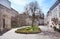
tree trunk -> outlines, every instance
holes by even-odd
[[[34,12],[32,15],[32,28],[34,26],[35,14]],[[34,29],[33,28],[33,30],[34,30]]]
[[[34,18],[32,16],[32,28],[34,25]]]

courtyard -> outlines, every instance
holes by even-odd
[[[52,29],[47,26],[38,26],[41,28],[42,32],[37,34],[19,34],[15,33],[15,29],[16,30],[20,28],[14,28],[9,31],[5,33],[1,36],[0,35],[0,39],[60,39],[60,33],[55,31],[52,30],[54,29]],[[28,27],[29,26],[24,26],[24,27]],[[23,28],[23,27],[19,27],[22,28]]]
[[[32,0],[34,1],[30,0],[31,1],[23,0],[24,1],[20,0],[13,0],[15,1],[7,0],[0,0],[0,32],[1,36],[0,34],[0,39],[60,39],[60,32],[57,31],[60,31],[60,0],[55,0],[57,1],[53,0],[54,1],[47,0],[49,1],[45,0],[41,1],[42,0]],[[50,6],[51,8],[49,8]],[[52,4],[52,7],[51,6]]]

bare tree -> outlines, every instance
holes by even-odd
[[[38,5],[37,1],[33,2],[31,2],[31,3],[27,5],[26,10],[27,14],[28,12],[32,17],[32,28],[34,26],[35,16],[37,10],[41,10],[40,9]],[[30,13],[31,13],[32,14],[30,14]]]

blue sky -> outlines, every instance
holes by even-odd
[[[22,13],[24,11],[24,7],[28,4],[33,1],[37,1],[44,14],[46,15],[47,12],[50,8],[56,1],[57,0],[9,0],[11,3],[11,7],[13,8],[20,13]]]

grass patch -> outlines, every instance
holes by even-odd
[[[41,30],[38,26],[30,27],[32,26],[20,29],[18,29],[14,32],[18,33],[27,34],[31,34],[40,33],[41,31]]]

